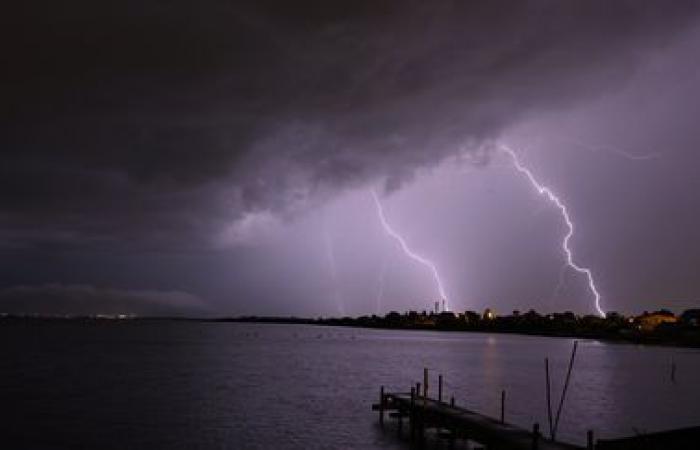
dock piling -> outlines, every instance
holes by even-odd
[[[415,436],[415,402],[416,388],[412,387],[411,390],[410,403],[409,420],[410,434],[412,441]]]
[[[423,397],[427,398],[428,396],[428,383],[429,385],[428,379],[429,377],[428,372],[428,368],[424,368],[423,385],[424,386]]]
[[[442,374],[439,374],[438,379],[438,401],[441,402],[442,402],[442,398],[443,382],[443,378]]]
[[[547,409],[548,415],[548,419],[549,431],[550,439],[554,439],[552,408],[551,407],[551,388],[549,368],[549,363],[548,358],[545,358],[545,373],[546,395]]]
[[[385,399],[384,392],[384,388],[383,384],[380,388],[380,392],[379,411],[379,421],[381,426],[383,426],[384,422],[384,417]]]
[[[594,437],[593,430],[588,430],[587,433],[587,450],[594,450]]]
[[[562,411],[568,388],[576,355],[578,345],[578,341],[574,341],[571,356],[569,363],[565,380],[561,395],[559,404],[554,421],[553,429],[551,435],[551,439],[554,440],[556,439],[556,434],[558,427],[560,416]]]
[[[502,424],[505,423],[505,403],[506,391],[502,389],[501,394],[501,414],[500,419]]]
[[[533,426],[532,445],[532,450],[538,450],[539,446],[540,433],[539,428],[539,423],[535,423]]]
[[[400,408],[399,407],[398,414],[399,412],[397,419],[397,433],[400,437],[401,436],[403,427],[403,410]]]
[[[593,433],[589,430],[588,439],[588,447],[555,442],[542,436],[539,423],[535,423],[530,429],[524,429],[512,424],[505,423],[505,400],[501,420],[471,411],[462,407],[454,406],[454,397],[450,397],[450,403],[433,398],[421,397],[422,392],[412,385],[409,392],[387,392],[385,387],[381,392],[383,395],[381,403],[372,405],[373,411],[391,412],[388,417],[398,419],[397,433],[399,437],[403,436],[402,425],[403,417],[409,417],[410,434],[406,433],[410,438],[412,448],[423,448],[429,430],[434,431],[436,437],[449,440],[444,445],[451,448],[456,440],[463,441],[468,447],[473,449],[475,444],[487,449],[532,450],[593,450],[597,446],[593,444]]]

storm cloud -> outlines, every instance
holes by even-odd
[[[592,270],[605,309],[628,312],[665,307],[677,310],[697,305],[699,250],[694,230],[700,227],[697,178],[700,115],[699,2],[687,0],[539,1],[227,1],[34,1],[8,5],[0,18],[0,99],[0,307],[12,312],[186,314],[338,315],[429,308],[439,294],[429,270],[407,257],[381,227],[370,191],[376,189],[391,225],[415,251],[437,266],[452,308],[591,312],[591,292],[581,274],[563,269],[562,240],[566,232],[561,216],[496,150],[503,143],[515,149],[528,168],[566,203],[576,229],[570,243],[577,263]]]
[[[630,1],[348,2],[234,2],[207,0],[203,2],[75,1],[62,2],[31,1],[6,7],[0,28],[0,47],[4,61],[0,91],[3,101],[0,144],[3,154],[0,170],[0,237],[3,247],[50,245],[155,248],[207,247],[233,223],[250,221],[249,214],[294,214],[347,188],[380,178],[388,189],[396,189],[418,169],[433,166],[449,155],[472,151],[529,113],[554,110],[618,89],[650,52],[663,48],[696,20],[697,2]]]

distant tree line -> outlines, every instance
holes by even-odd
[[[0,314],[0,320],[80,320],[84,321],[131,320],[149,321],[158,320],[177,320],[219,322],[241,322],[297,324],[361,327],[370,328],[434,330],[509,333],[631,341],[630,342],[700,347],[700,309],[690,309],[677,316],[668,310],[648,311],[636,316],[625,316],[615,312],[607,313],[605,318],[594,315],[577,315],[569,311],[561,313],[541,314],[532,309],[524,313],[514,311],[508,315],[499,315],[487,308],[482,314],[470,310],[462,313],[431,311],[410,311],[403,313],[392,311],[383,316],[367,315],[356,317],[324,318],[251,316],[229,317],[209,319],[153,317],[139,317],[131,315],[97,316],[53,316]]]

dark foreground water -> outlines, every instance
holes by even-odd
[[[446,395],[454,395],[458,403],[495,416],[499,414],[501,389],[507,390],[507,420],[528,427],[537,421],[546,429],[543,358],[550,357],[557,401],[573,340],[505,335],[372,330],[288,325],[164,322],[126,322],[0,324],[0,449],[224,449],[407,448],[407,443],[397,439],[391,428],[382,432],[369,406],[377,399],[379,386],[404,390],[421,378],[424,365],[446,376]],[[700,424],[700,351],[581,341],[562,420],[560,438],[583,443],[588,427],[604,438]],[[675,384],[669,379],[672,359],[677,367]]]

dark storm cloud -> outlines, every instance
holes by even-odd
[[[309,199],[378,176],[388,177],[387,186],[395,188],[416,168],[426,166],[494,134],[528,112],[560,106],[615,88],[652,49],[662,46],[694,19],[697,2],[627,1],[353,2],[230,2],[209,0],[202,2],[71,1],[67,2],[28,1],[5,10],[0,29],[0,48],[4,61],[1,90],[3,163],[0,172],[0,220],[5,238],[15,242],[62,241],[72,243],[129,241],[180,246],[205,241],[218,230],[247,211],[267,209],[283,212],[301,208]]]

